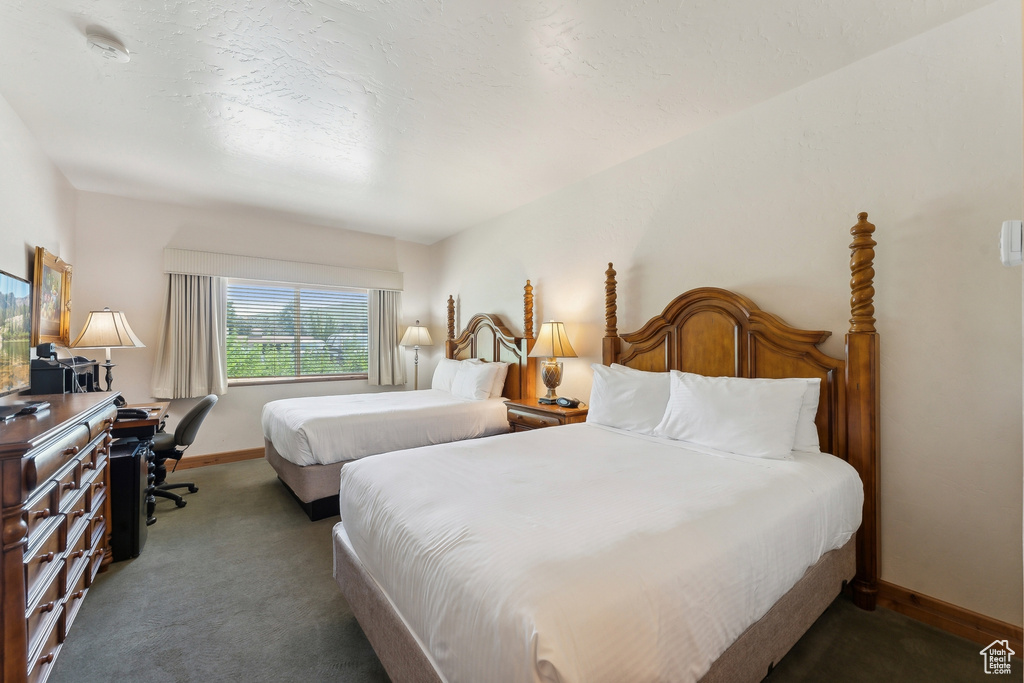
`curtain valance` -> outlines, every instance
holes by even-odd
[[[164,248],[164,272],[170,273],[318,285],[402,291],[403,287],[403,276],[402,272],[328,265],[172,248]]]

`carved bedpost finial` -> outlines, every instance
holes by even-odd
[[[455,334],[455,306],[453,296],[450,295],[447,302],[447,340],[454,340]]]
[[[606,328],[605,333],[606,337],[617,337],[617,326],[616,281],[615,277],[616,273],[611,262],[609,262],[606,272],[606,281],[605,288],[606,292],[605,305]]]
[[[533,308],[534,304],[533,287],[528,279],[524,288],[524,337],[527,339],[533,339],[533,330],[534,326],[533,319]]]
[[[874,272],[873,265],[875,241],[871,237],[876,227],[867,221],[868,214],[863,212],[858,215],[858,223],[849,230],[854,237],[851,247],[851,322],[850,332],[876,332],[873,301],[875,291],[873,285]]]

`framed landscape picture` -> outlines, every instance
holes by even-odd
[[[32,329],[32,344],[54,343],[67,347],[70,342],[70,319],[72,266],[41,247],[36,247],[33,288]]]

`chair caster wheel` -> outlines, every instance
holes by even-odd
[[[178,508],[182,508],[186,506],[187,502],[187,501],[182,500],[180,501],[176,501],[176,505]]]
[[[191,493],[195,493],[198,492],[198,487],[194,485],[188,487],[188,491]]]

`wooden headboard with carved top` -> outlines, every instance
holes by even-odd
[[[603,343],[603,363],[618,363],[641,370],[663,372],[678,370],[706,375],[757,378],[821,378],[821,396],[816,419],[822,450],[843,458],[857,469],[865,486],[864,514],[857,547],[857,576],[854,581],[854,600],[859,606],[874,609],[878,575],[877,532],[879,430],[878,425],[879,340],[874,325],[873,295],[874,227],[862,212],[851,232],[851,325],[846,338],[846,358],[832,358],[817,348],[831,332],[794,329],[777,316],[761,310],[747,297],[720,288],[696,288],[675,298],[665,309],[635,332],[618,335],[616,273],[610,262],[606,275],[606,328]]]
[[[455,306],[453,297],[449,295],[447,313],[447,338],[445,344],[446,358],[462,360],[475,357],[488,362],[500,361],[509,363],[503,394],[505,398],[518,399],[535,395],[536,359],[527,357],[535,342],[533,328],[533,288],[528,279],[524,288],[524,337],[514,336],[499,316],[491,314],[477,314],[470,319],[461,333],[455,337]]]

